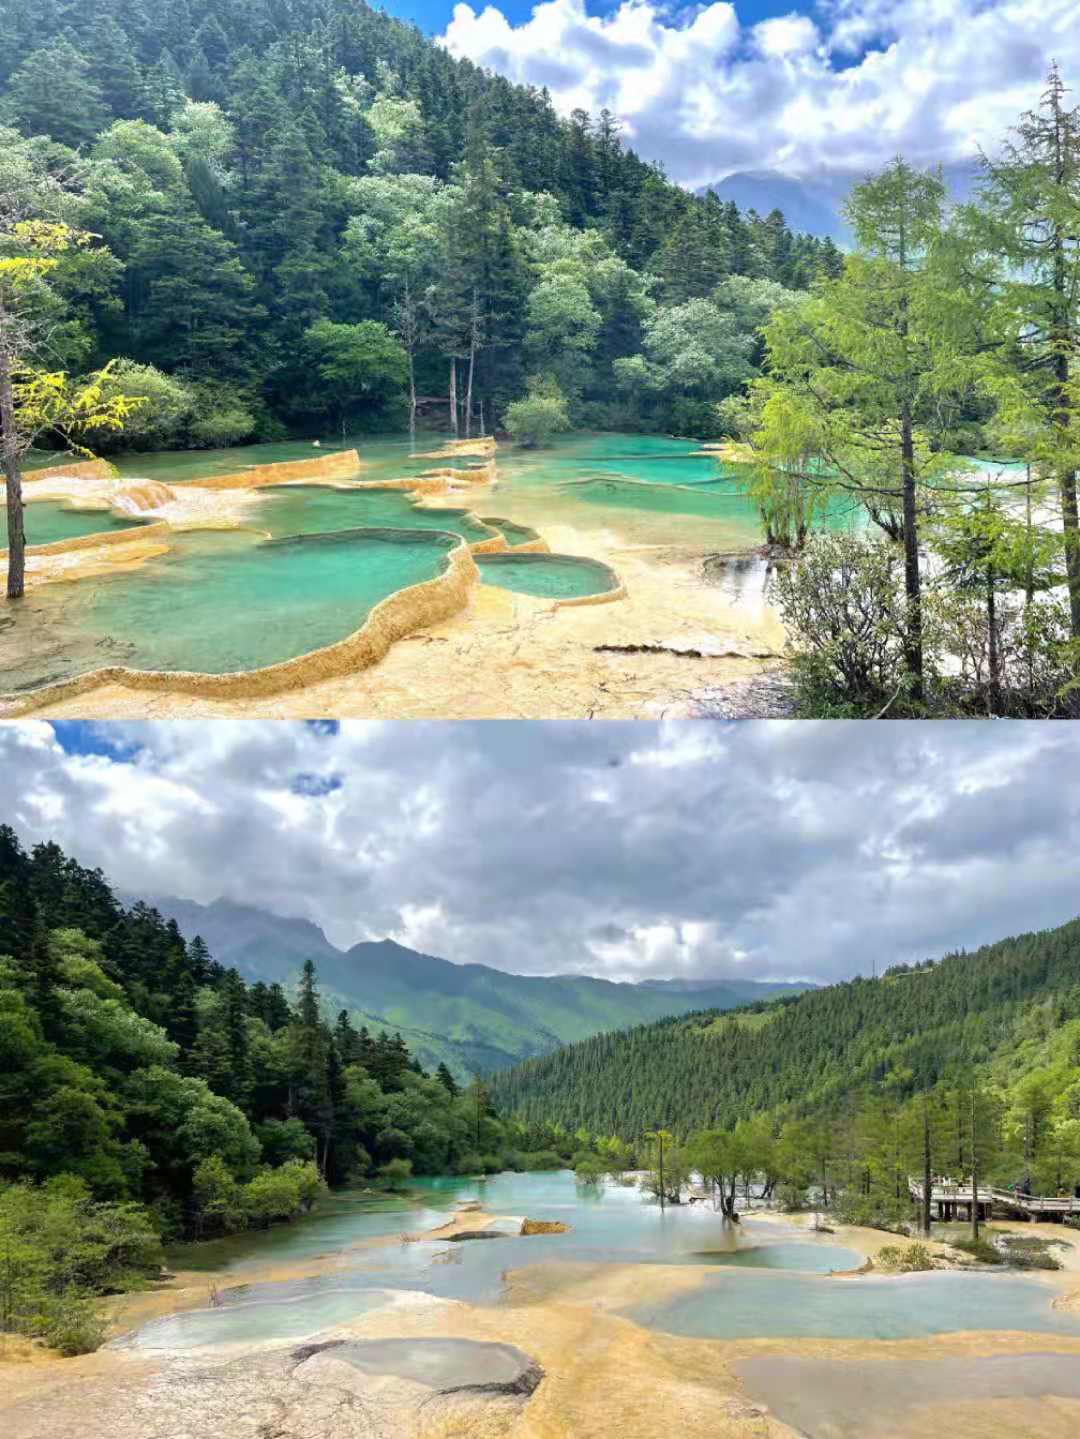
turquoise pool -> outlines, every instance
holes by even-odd
[[[484,583],[534,596],[557,599],[579,598],[607,593],[618,588],[618,578],[607,565],[585,558],[541,553],[505,554],[494,553],[475,557]]]

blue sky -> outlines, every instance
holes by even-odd
[[[452,53],[521,83],[548,87],[557,110],[609,108],[622,120],[624,138],[646,158],[663,162],[672,178],[693,187],[736,172],[770,170],[797,177],[865,175],[901,152],[916,165],[954,164],[997,149],[1008,127],[1039,98],[1049,60],[1056,57],[1073,89],[1080,88],[1080,35],[1076,0],[829,0],[793,5],[777,0],[721,0],[684,6],[657,0],[497,0],[454,6],[451,0],[390,0],[390,11],[415,20]]]
[[[456,0],[384,0],[384,8],[391,14],[414,23],[428,34],[441,34],[450,21]],[[735,7],[744,24],[753,24],[762,19],[797,12],[811,13],[813,6],[792,4],[789,0],[739,0]],[[516,25],[528,20],[534,7],[534,0],[498,0],[497,6],[511,23]],[[589,15],[600,16],[609,15],[618,5],[608,0],[596,4],[596,0],[589,0],[587,7]],[[474,10],[481,10],[484,6],[485,0],[472,0]],[[672,10],[675,14],[683,7],[673,6]]]

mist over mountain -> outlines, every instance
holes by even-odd
[[[458,1075],[495,1071],[593,1035],[707,1007],[724,1011],[757,1000],[805,990],[811,985],[763,983],[749,980],[651,980],[640,983],[622,983],[578,975],[523,976],[477,964],[459,964],[412,950],[391,940],[359,943],[344,951],[333,945],[318,926],[304,919],[284,918],[256,908],[220,900],[207,905],[167,897],[154,902],[163,914],[175,920],[188,940],[199,933],[218,962],[237,969],[244,979],[293,986],[306,959],[314,961],[326,1009],[348,1009],[356,1025],[398,1030],[425,1068],[444,1062]]]

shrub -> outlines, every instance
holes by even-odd
[[[981,1263],[999,1265],[1004,1262],[1004,1256],[993,1244],[981,1238],[978,1240],[966,1239],[950,1241],[953,1247],[968,1255]]]
[[[299,1119],[292,1118],[286,1120],[270,1119],[255,1126],[255,1134],[261,1145],[264,1159],[271,1166],[279,1165],[290,1159],[309,1160],[314,1157],[315,1139]]]
[[[246,1219],[244,1201],[241,1188],[221,1156],[214,1154],[201,1161],[194,1171],[192,1189],[196,1215],[196,1231],[200,1237],[210,1234],[230,1233],[243,1227]]]
[[[933,1269],[931,1254],[926,1244],[914,1242],[904,1246],[885,1246],[878,1252],[876,1263],[880,1268],[896,1273],[924,1272]]]
[[[898,1199],[891,1195],[874,1194],[868,1195],[843,1193],[835,1205],[835,1216],[843,1223],[878,1229],[896,1233],[907,1233],[910,1216],[910,1202],[904,1198]]]
[[[869,708],[879,708],[902,687],[905,608],[901,581],[903,556],[899,547],[887,540],[867,540],[844,534],[815,535],[799,559],[778,569],[773,586],[793,654],[793,669],[802,707],[818,715],[860,714]]]
[[[91,1296],[71,1286],[57,1296],[49,1298],[41,1308],[40,1335],[50,1347],[69,1357],[92,1352],[100,1347],[106,1335],[106,1325]]]
[[[1043,1270],[1059,1270],[1063,1267],[1060,1261],[1049,1252],[1049,1247],[1052,1242],[1039,1237],[1004,1233],[999,1236],[998,1244],[1005,1260],[1009,1265],[1021,1268]]]
[[[250,407],[223,387],[199,386],[195,399],[195,410],[188,428],[188,440],[194,448],[219,448],[237,444],[251,437],[256,427],[256,418]]]
[[[557,1152],[551,1150],[526,1153],[521,1156],[523,1168],[529,1171],[545,1171],[563,1169],[565,1161]]]
[[[570,428],[566,399],[556,382],[533,377],[529,383],[529,394],[509,405],[503,419],[504,426],[520,445],[531,448],[547,443],[554,434],[566,431]]]
[[[275,1169],[264,1169],[254,1176],[241,1190],[241,1203],[244,1216],[250,1222],[266,1226],[275,1221],[291,1220],[311,1207],[324,1185],[314,1162],[292,1159]]]
[[[402,1158],[395,1158],[380,1166],[378,1172],[379,1176],[390,1189],[398,1189],[406,1187],[412,1176],[412,1164],[410,1160]]]
[[[595,1185],[601,1181],[607,1171],[605,1164],[598,1156],[591,1154],[581,1154],[574,1156],[571,1165],[575,1171],[577,1182],[582,1184]]]
[[[155,367],[123,359],[115,362],[102,386],[103,398],[108,399],[121,395],[142,401],[125,421],[123,431],[105,431],[95,438],[95,447],[104,450],[127,449],[146,450],[167,448],[176,443],[183,433],[195,403],[194,392],[184,381],[164,373]]]
[[[796,1185],[792,1183],[781,1183],[776,1190],[776,1201],[779,1208],[786,1212],[797,1212],[805,1210],[808,1206],[808,1197],[806,1187]]]
[[[133,1204],[94,1202],[82,1180],[63,1174],[40,1186],[20,1182],[0,1189],[0,1330],[41,1338],[65,1354],[83,1353],[99,1347],[105,1330],[93,1303],[98,1295],[140,1287],[161,1271],[160,1241],[145,1210]]]

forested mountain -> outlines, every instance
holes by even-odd
[[[96,238],[91,252],[67,258],[51,279],[67,313],[52,346],[64,367],[88,372],[111,357],[124,357],[124,393],[152,399],[123,431],[127,445],[217,444],[290,430],[401,423],[408,393],[447,398],[431,414],[492,425],[535,376],[562,392],[573,419],[716,429],[713,404],[753,372],[756,326],[778,296],[841,264],[832,242],[792,234],[780,213],[742,217],[734,204],[691,196],[621,144],[613,115],[557,117],[545,91],[519,87],[451,56],[415,29],[357,0],[9,0],[0,12],[1,191],[32,200],[46,171],[71,191],[66,218]]]
[[[550,1136],[517,1129],[512,1139],[490,1114],[482,1089],[463,1095],[446,1069],[427,1077],[399,1035],[354,1028],[346,1014],[327,1015],[310,960],[288,996],[278,983],[247,983],[236,969],[218,962],[198,935],[186,941],[176,924],[145,903],[119,904],[101,871],[85,869],[51,843],[25,852],[11,829],[0,825],[0,1181],[71,1177],[98,1199],[145,1203],[157,1228],[172,1236],[211,1232],[287,1216],[311,1199],[323,1180],[333,1184],[380,1170],[392,1176],[501,1166],[511,1145],[517,1151],[545,1146]]]
[[[329,942],[316,925],[219,900],[209,906],[163,898],[155,903],[188,935],[201,934],[218,960],[235,968],[249,981],[277,982],[293,990],[306,959],[316,963],[326,999],[348,1010],[354,1024],[398,1029],[420,1062],[429,1067],[444,1061],[458,1078],[491,1072],[589,1035],[707,1006],[723,1011],[778,993],[801,991],[806,985],[774,985],[745,981],[700,981],[686,987],[672,982],[628,984],[581,976],[521,976],[477,964],[458,964],[417,952],[390,941],[359,943],[343,953]]]
[[[1043,1064],[1064,1064],[1066,1073],[1055,1089],[1055,1099],[1080,1102],[1080,919],[1056,929],[1023,935],[936,962],[896,967],[875,980],[858,979],[726,1015],[709,1010],[583,1041],[493,1077],[492,1098],[504,1112],[630,1138],[663,1125],[682,1135],[700,1127],[728,1127],[765,1111],[797,1116],[835,1116],[853,1099],[876,1092],[900,1102],[963,1074],[995,1072],[1006,1090]]]

